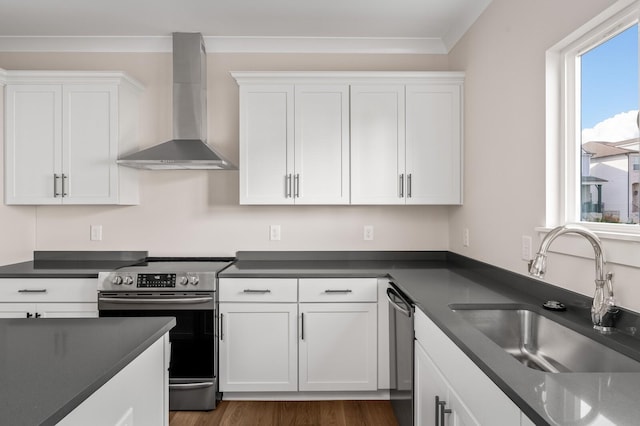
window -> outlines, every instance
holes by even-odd
[[[579,222],[595,230],[618,232],[640,235],[640,214],[638,210],[638,190],[640,182],[639,101],[639,73],[638,18],[640,11],[639,1],[621,0],[547,52],[547,166],[548,171],[547,194],[547,226]]]
[[[581,168],[581,212],[580,221],[639,224],[638,212],[632,212],[632,185],[639,182],[637,173],[638,137],[638,23],[619,31],[576,56],[580,68],[575,80],[579,101],[576,105],[580,126],[580,148],[584,163]]]

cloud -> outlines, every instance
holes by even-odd
[[[639,132],[637,122],[637,118],[638,110],[634,110],[618,114],[613,117],[608,118],[603,121],[596,124],[593,128],[585,129],[582,132],[582,139],[583,143],[592,141],[615,142],[639,137]]]

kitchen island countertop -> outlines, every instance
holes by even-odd
[[[171,317],[149,318],[84,318],[0,319],[0,338],[2,342],[0,359],[0,425],[14,426],[19,425],[53,425],[57,423],[166,333],[175,326],[175,319]]]

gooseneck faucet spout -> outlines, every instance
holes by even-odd
[[[548,250],[551,244],[558,236],[570,233],[580,235],[587,239],[593,247],[595,255],[595,282],[596,288],[591,309],[591,315],[594,329],[604,333],[610,332],[613,327],[614,318],[618,311],[615,306],[615,302],[613,292],[612,280],[613,274],[605,272],[606,263],[601,241],[595,233],[583,227],[576,225],[567,225],[557,227],[551,230],[542,241],[539,250],[534,259],[529,262],[529,273],[533,276],[543,278],[546,271],[546,262]]]

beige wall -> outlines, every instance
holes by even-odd
[[[466,70],[465,93],[465,205],[451,210],[450,225],[450,250],[480,260],[526,275],[526,263],[521,260],[521,236],[526,235],[534,236],[534,252],[540,240],[534,229],[545,223],[545,52],[591,18],[615,2],[611,0],[574,0],[566,1],[542,0],[533,2],[521,0],[494,0],[480,18],[449,55],[450,68]],[[546,281],[591,296],[594,290],[594,260],[552,253],[549,259]],[[637,286],[638,269],[611,264],[609,268],[615,272],[614,283],[618,304],[640,312],[640,290]],[[464,227],[470,230],[470,247],[462,247],[462,234]],[[610,242],[604,240],[605,253]]]
[[[448,209],[444,207],[397,207],[353,206],[326,207],[292,206],[238,206],[238,171],[142,171],[140,175],[140,206],[76,206],[0,207],[2,234],[15,237],[0,242],[0,264],[31,258],[31,250],[149,250],[152,255],[232,255],[238,250],[445,250],[448,246]],[[238,87],[228,71],[256,70],[448,70],[447,55],[218,54],[210,54],[208,58],[209,118],[209,142],[237,164],[238,156]],[[140,135],[142,146],[150,146],[171,138],[171,54],[53,53],[0,53],[0,69],[122,70],[141,81],[146,87],[142,100]],[[90,224],[103,225],[103,242],[89,241]],[[270,223],[282,226],[282,240],[274,243],[268,239]],[[364,224],[375,226],[375,241],[363,241]],[[19,241],[18,249],[14,249],[11,239]]]

